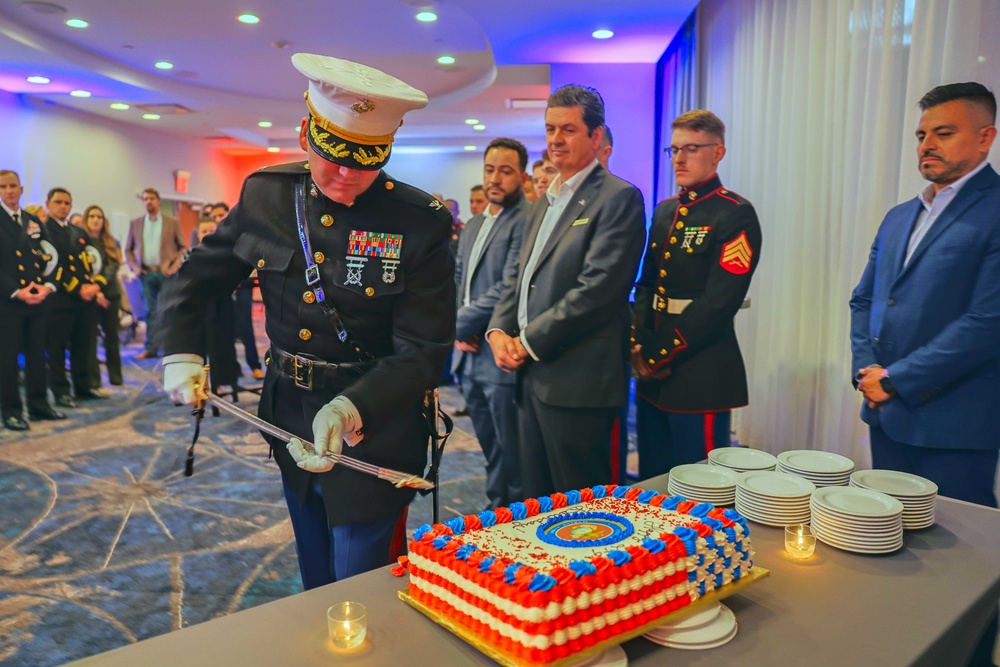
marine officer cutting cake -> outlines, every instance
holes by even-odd
[[[452,221],[450,212],[428,194],[391,178],[383,170],[404,113],[427,105],[426,94],[378,70],[342,59],[302,53],[292,56],[292,65],[308,79],[307,110],[298,139],[309,161],[260,169],[245,180],[239,203],[182,265],[161,319],[165,333],[164,388],[177,401],[191,405],[205,392],[197,329],[206,305],[215,297],[228,294],[255,269],[258,274],[271,346],[258,415],[314,445],[314,449],[296,439],[287,444],[265,435],[279,468],[295,537],[303,585],[307,590],[388,564],[404,550],[406,510],[415,492],[334,463],[325,453],[343,453],[367,463],[421,475],[426,462],[428,432],[421,409],[423,396],[440,379],[455,333],[454,263],[448,248]]]

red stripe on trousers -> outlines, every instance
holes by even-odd
[[[399,556],[405,555],[406,551],[406,526],[409,506],[405,506],[393,530],[393,534],[390,542],[388,563],[395,564]]]
[[[714,448],[714,431],[715,413],[708,413],[704,415],[704,426],[705,448],[706,457]]]
[[[613,423],[611,438],[611,482],[617,484],[620,477],[619,454],[621,445],[620,438],[620,417],[616,417]]]

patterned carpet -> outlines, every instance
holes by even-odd
[[[0,663],[36,667],[58,665],[301,592],[293,539],[283,500],[279,475],[258,432],[232,417],[204,418],[193,477],[183,477],[184,460],[194,427],[189,408],[176,407],[162,392],[157,360],[134,361],[141,348],[136,342],[123,348],[125,385],[107,388],[110,399],[84,402],[63,422],[34,422],[26,434],[0,429],[0,628]],[[468,417],[456,417],[441,469],[440,520],[480,510],[486,506],[484,460]],[[408,532],[432,520],[431,496],[417,496],[409,512]],[[465,404],[457,387],[441,389],[441,406],[450,414]],[[256,413],[256,395],[241,391],[237,404]],[[255,322],[260,350],[267,346],[258,305]]]

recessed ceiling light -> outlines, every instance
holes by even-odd
[[[160,61],[156,62],[154,66],[158,69],[165,70],[169,70],[174,68],[174,64],[167,61]]]
[[[70,96],[82,98],[87,98],[91,96],[91,92],[84,90],[74,90],[70,92]]]
[[[468,125],[474,125],[479,124],[479,120],[474,118],[468,118],[463,122]]]
[[[457,61],[453,56],[444,55],[437,58],[437,63],[444,65],[449,65],[453,64]]]
[[[486,126],[483,124],[477,124],[473,126],[473,130],[481,131],[486,129]]]
[[[27,82],[35,84],[46,84],[50,83],[50,79],[46,77],[42,76],[33,75],[26,78]]]
[[[237,20],[242,23],[247,24],[256,24],[260,22],[260,18],[255,15],[251,14],[242,14],[237,16]]]
[[[280,147],[274,146],[270,146],[265,150],[270,153],[277,153],[281,151]]]
[[[123,103],[110,103],[110,108],[114,110],[127,110],[131,107],[127,104]]]
[[[155,113],[144,113],[142,116],[143,119],[148,120],[158,120],[160,119],[160,115]]]
[[[72,18],[65,21],[65,24],[69,27],[80,29],[85,28],[89,26],[88,22],[82,19],[76,18]]]
[[[599,39],[606,39],[610,38],[614,36],[614,32],[610,30],[606,29],[600,29],[592,32],[592,37]]]
[[[477,150],[477,146],[473,145],[466,145],[463,147],[465,151],[473,151]]]
[[[418,21],[423,22],[435,22],[438,18],[437,14],[431,11],[422,11],[417,13],[415,17]]]
[[[259,121],[257,125],[262,128],[268,128],[272,127],[272,122],[270,121]]]

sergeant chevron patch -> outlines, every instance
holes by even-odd
[[[723,247],[720,259],[720,266],[731,273],[739,275],[748,273],[750,269],[752,256],[753,252],[744,231],[737,238],[725,244]]]

